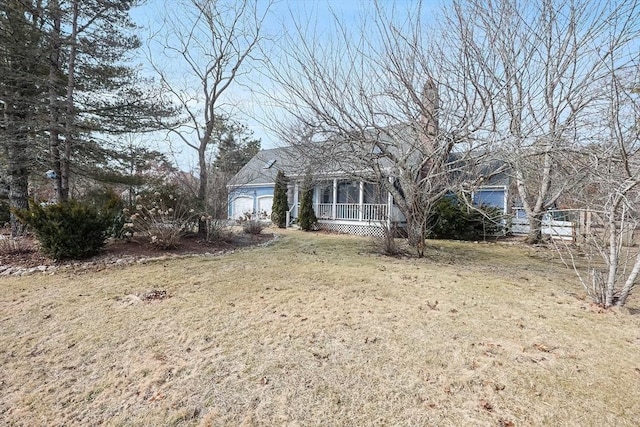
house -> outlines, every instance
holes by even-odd
[[[266,219],[270,217],[273,200],[276,176],[280,169],[288,176],[292,175],[298,168],[299,163],[290,149],[286,148],[273,148],[259,151],[227,184],[229,196],[228,205],[228,219],[238,219],[249,216],[258,216]]]
[[[431,160],[442,166],[435,142],[439,131],[439,99],[435,83],[429,79],[424,86],[424,108],[419,119],[411,123],[400,123],[377,128],[373,126],[319,142],[308,141],[299,147],[285,147],[260,151],[229,183],[229,218],[236,219],[249,215],[268,218],[271,211],[277,171],[282,170],[289,179],[288,194],[289,207],[288,224],[296,219],[302,185],[306,179],[312,179],[314,208],[320,229],[360,235],[381,236],[385,227],[395,223],[401,227],[406,224],[406,219],[387,190],[398,185],[398,191],[402,192],[401,177],[406,182],[428,170],[445,171],[439,176],[454,177],[459,181],[466,181],[470,159],[452,153],[443,168],[427,168]],[[477,203],[497,207],[506,215],[509,207],[507,178],[490,170],[494,165],[487,165],[481,175],[469,177],[468,182],[478,182],[483,175],[489,177],[481,186],[473,185],[472,199]],[[375,181],[382,175],[389,183]],[[449,165],[464,166],[450,169]],[[443,140],[445,149],[450,145]]]
[[[260,151],[228,182],[229,196],[229,219],[237,219],[249,216],[268,219],[271,213],[276,176],[279,170],[284,172],[288,179],[289,224],[294,222],[298,215],[299,201],[301,197],[300,190],[305,179],[311,173],[313,185],[313,202],[319,228],[335,232],[371,236],[382,236],[384,226],[393,223],[401,227],[405,224],[405,218],[394,202],[393,197],[378,183],[367,180],[354,178],[355,174],[346,165],[329,161],[330,157],[311,168],[309,164],[304,164],[304,157],[293,147],[282,147]],[[472,192],[472,200],[478,205],[494,206],[506,215],[511,204],[509,197],[509,177],[504,173],[492,175],[487,172],[496,165],[488,165],[484,171],[490,177]]]

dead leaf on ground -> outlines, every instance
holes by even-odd
[[[549,353],[556,349],[554,348],[556,347],[551,347],[547,345],[540,343],[534,343],[533,346],[535,349],[544,352]]]
[[[144,300],[145,301],[149,301],[162,300],[168,298],[169,296],[166,290],[162,290],[152,289],[140,295],[140,299]]]
[[[491,412],[493,411],[493,407],[491,403],[484,399],[481,399],[479,403],[481,408],[489,412]]]

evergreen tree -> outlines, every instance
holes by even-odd
[[[287,188],[287,179],[283,171],[278,171],[275,183],[271,219],[273,224],[280,228],[286,228],[286,215],[288,211]]]
[[[22,209],[27,207],[29,179],[51,169],[58,200],[69,198],[70,181],[72,174],[98,179],[105,176],[123,152],[112,137],[123,133],[153,130],[159,121],[169,122],[174,111],[154,93],[148,91],[149,83],[139,79],[135,68],[129,65],[131,53],[141,45],[134,32],[136,28],[128,14],[136,1],[90,0],[1,0],[0,5],[0,145],[6,169],[3,175],[8,186],[11,208]],[[16,234],[20,229],[18,221],[12,221],[12,230]]]
[[[52,169],[55,173],[55,184],[59,201],[68,199],[70,182],[73,174],[93,177],[97,164],[108,165],[120,152],[109,139],[111,135],[152,130],[159,127],[158,123],[172,117],[174,112],[168,103],[150,89],[150,82],[140,79],[136,68],[128,64],[132,54],[142,45],[135,32],[136,26],[129,17],[129,11],[136,5],[136,1],[124,0],[115,2],[111,0],[51,0],[40,3],[47,23],[45,46],[49,61],[48,91],[49,95],[49,155]]]
[[[253,133],[244,125],[223,117],[218,117],[217,123],[219,128],[216,136],[218,140],[217,147],[217,154],[213,164],[216,170],[225,174],[230,177],[238,172],[251,158],[255,156],[260,149],[260,139],[253,139]]]
[[[42,126],[38,119],[41,114],[43,103],[42,88],[46,83],[46,59],[42,51],[42,42],[43,36],[41,11],[36,3],[28,1],[5,0],[0,5],[0,143],[6,163],[6,179],[9,189],[9,206],[14,209],[23,209],[28,207],[28,177],[36,156],[33,149],[42,137]],[[21,231],[22,227],[13,214],[11,220],[12,234],[16,235]]]
[[[309,178],[307,178],[303,186],[303,194],[302,199],[300,205],[300,210],[298,218],[300,228],[305,231],[309,231],[313,229],[317,222],[317,218],[314,211],[313,206],[313,187]]]
[[[215,159],[210,166],[208,173],[208,184],[206,195],[206,211],[215,218],[226,218],[228,214],[228,190],[226,186],[228,182],[260,149],[260,139],[253,139],[253,133],[244,125],[234,121],[225,116],[217,116],[216,124],[217,129],[213,136],[217,150]]]

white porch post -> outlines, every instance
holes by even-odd
[[[359,185],[359,200],[358,219],[359,221],[363,221],[363,214],[364,214],[363,210],[364,190],[364,182],[360,180]]]
[[[503,215],[507,215],[508,213],[508,189],[505,185],[503,188],[504,193],[503,194]]]
[[[298,213],[299,193],[299,186],[297,180],[294,184],[293,205],[294,206],[292,210],[294,218],[298,218]]]
[[[387,195],[387,230],[391,230],[393,210],[393,198],[392,194],[388,190]],[[393,185],[393,179],[394,178],[390,177],[388,179],[390,183],[390,185]]]
[[[332,219],[336,220],[337,214],[337,197],[338,181],[335,177],[333,180],[332,205]]]

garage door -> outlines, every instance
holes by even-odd
[[[273,196],[264,196],[266,197],[262,197],[258,198],[258,209],[260,213],[266,212],[267,219],[271,216],[273,201]]]
[[[250,214],[254,211],[253,204],[253,197],[239,197],[233,200],[233,218],[236,219],[248,213]]]

